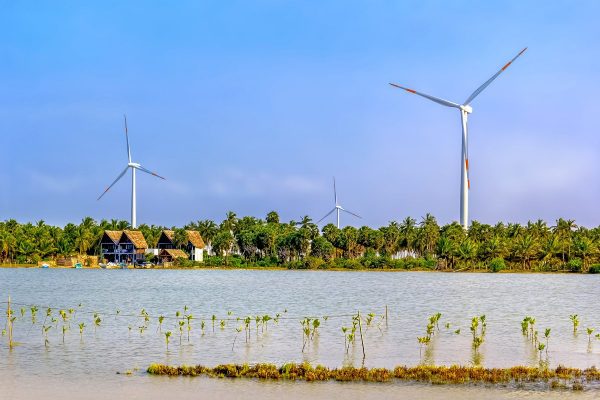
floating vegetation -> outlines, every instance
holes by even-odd
[[[434,366],[420,365],[415,367],[399,366],[392,370],[383,368],[365,368],[347,367],[330,369],[320,365],[314,367],[307,363],[297,364],[291,363],[280,366],[259,363],[254,365],[244,364],[226,364],[213,367],[198,366],[171,366],[159,364],[151,364],[146,371],[153,375],[180,376],[204,376],[222,378],[244,378],[270,380],[338,381],[389,382],[396,380],[403,381],[425,382],[433,384],[507,384],[544,383],[550,389],[565,388],[569,385],[575,390],[581,390],[588,384],[600,382],[600,371],[594,367],[583,370],[561,366],[554,369],[519,366],[508,368],[489,368],[460,366]]]

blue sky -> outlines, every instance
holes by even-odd
[[[333,207],[332,176],[336,176],[341,204],[364,217],[362,221],[345,217],[342,223],[380,225],[409,216],[419,218],[429,211],[443,223],[458,220],[460,168],[460,113],[388,86],[391,80],[459,103],[526,45],[530,49],[473,102],[474,113],[470,116],[471,218],[484,222],[571,218],[586,226],[600,225],[600,128],[598,109],[600,58],[600,2],[594,1],[461,1],[202,1],[97,1],[4,1],[0,1],[0,218],[61,224],[85,217],[129,219],[130,178],[123,179],[100,202],[95,199],[126,165],[122,114],[127,112],[133,159],[167,177],[167,182],[138,174],[138,223],[177,225],[203,218],[221,220],[228,210],[261,217],[274,208],[287,221],[308,214],[318,219]]]

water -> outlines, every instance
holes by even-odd
[[[363,325],[367,367],[392,367],[403,364],[480,364],[487,367],[505,367],[517,365],[539,365],[539,353],[521,333],[520,322],[525,315],[533,316],[541,339],[545,328],[551,328],[548,353],[542,352],[551,367],[560,364],[582,368],[600,364],[600,340],[593,338],[589,344],[586,327],[600,328],[597,306],[600,295],[600,275],[506,274],[466,274],[398,272],[267,271],[251,270],[122,270],[0,269],[0,299],[4,302],[10,293],[18,319],[15,323],[15,340],[21,344],[9,353],[5,335],[0,342],[0,387],[14,388],[11,397],[36,398],[35,389],[23,390],[31,382],[48,382],[44,387],[57,397],[63,390],[78,390],[90,397],[102,385],[102,394],[137,392],[139,388],[151,389],[148,396],[175,390],[194,393],[198,390],[220,391],[260,390],[278,397],[281,391],[301,394],[312,390],[314,396],[328,398],[343,385],[345,391],[377,392],[380,398],[403,389],[408,397],[435,397],[438,389],[440,397],[449,390],[419,385],[361,385],[236,383],[202,379],[165,380],[145,375],[142,371],[152,362],[172,364],[205,364],[303,361],[335,367],[349,364],[362,365],[362,352],[359,339],[346,352],[341,326],[351,326],[351,313],[383,315],[388,305],[388,324],[377,315],[370,326]],[[77,309],[63,345],[61,323],[49,330],[47,347],[41,331],[47,305],[56,309]],[[237,316],[282,314],[278,323],[270,321],[265,332],[252,322],[249,342],[236,330],[242,323],[235,320]],[[469,327],[472,316],[486,314],[487,327],[485,339],[477,354],[472,349]],[[417,336],[424,336],[428,316],[441,311],[440,332],[433,336],[432,343],[420,354]],[[319,315],[321,325],[302,353],[303,335],[299,318]],[[184,328],[181,344],[175,313],[186,305],[194,316],[189,342]],[[39,305],[37,324],[32,326],[29,310],[22,320],[17,303]],[[155,317],[161,314],[170,317],[163,322],[162,330],[172,331],[168,352]],[[153,317],[147,329],[141,335],[138,327],[144,324],[144,318],[125,315],[139,315],[142,307]],[[512,396],[514,392],[485,388],[488,398]],[[478,388],[454,388],[466,397],[481,398]],[[569,314],[578,314],[581,321],[578,335],[574,334]],[[94,332],[93,312],[98,312],[103,322]],[[82,340],[77,325],[80,321],[86,324]],[[70,389],[64,379],[79,382]],[[220,329],[220,319],[229,319],[224,329]],[[115,374],[134,369],[132,376]],[[213,314],[217,316],[214,333],[211,320]],[[200,328],[201,317],[206,325],[203,335]]]

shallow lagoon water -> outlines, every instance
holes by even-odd
[[[152,362],[171,364],[202,364],[307,361],[332,367],[348,364],[362,365],[362,352],[358,340],[346,355],[341,327],[351,325],[351,314],[357,312],[383,314],[387,304],[389,319],[377,326],[378,316],[364,332],[366,353],[365,366],[390,368],[402,364],[480,364],[486,367],[503,367],[538,364],[539,354],[521,333],[520,322],[525,315],[534,316],[541,337],[545,328],[552,328],[547,359],[551,367],[560,364],[582,368],[600,365],[600,340],[593,338],[590,345],[585,329],[592,326],[600,333],[600,316],[597,310],[600,293],[600,275],[510,274],[455,274],[447,273],[236,270],[125,270],[0,269],[0,297],[4,302],[10,293],[17,316],[22,303],[39,305],[38,323],[32,327],[29,311],[15,322],[15,340],[21,343],[9,353],[4,336],[0,343],[0,385],[13,390],[11,397],[36,398],[33,382],[39,382],[56,397],[70,386],[91,398],[99,394],[127,395],[128,391],[150,394],[180,392],[183,397],[204,391],[239,394],[258,389],[279,398],[283,390],[293,398],[313,391],[312,397],[331,397],[332,393],[361,392],[360,397],[372,394],[379,398],[398,395],[433,397],[454,391],[459,398],[503,398],[519,391],[476,388],[434,388],[426,385],[294,384],[222,381],[202,378],[193,380],[150,377],[141,372]],[[129,314],[138,315],[143,307],[151,316],[173,316],[187,305],[194,316],[189,343],[185,328],[181,346],[175,318],[166,319],[161,329],[173,331],[168,352],[154,317],[147,328],[141,335],[138,328],[144,319],[124,316]],[[60,324],[49,332],[49,346],[45,347],[41,327],[46,307],[77,309],[63,345]],[[249,343],[234,329],[241,325],[234,317],[282,313],[279,323],[269,322],[266,332],[256,334],[254,322]],[[471,348],[470,319],[482,313],[487,317],[486,339],[477,356]],[[318,334],[302,353],[302,333],[299,317],[324,315]],[[424,335],[428,316],[441,311],[440,331],[421,355],[416,337]],[[578,334],[574,336],[569,314],[578,314],[581,322]],[[99,312],[103,322],[94,333],[93,312]],[[87,323],[82,340],[79,335],[77,322]],[[141,369],[130,376],[115,374],[135,368]],[[219,319],[233,319],[221,330]],[[200,329],[200,317],[207,321],[203,335]],[[210,318],[214,314],[218,317],[214,332]]]

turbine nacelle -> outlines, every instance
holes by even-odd
[[[132,162],[129,162],[128,165],[128,167],[137,168],[138,170],[141,166],[141,164]]]
[[[468,114],[471,114],[473,110],[471,106],[469,105],[463,105],[459,106],[460,109]]]

